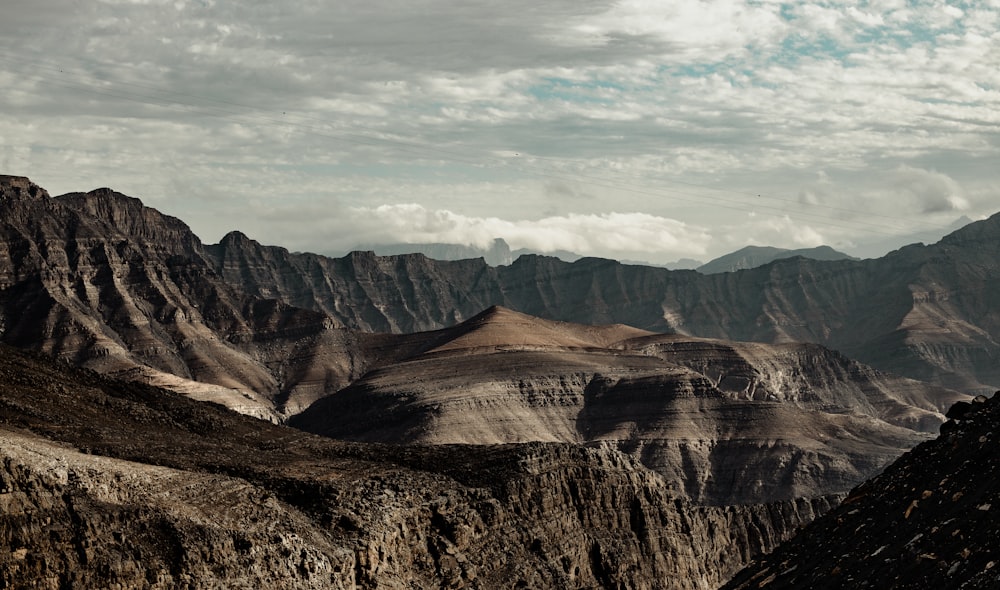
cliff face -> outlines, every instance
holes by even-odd
[[[531,587],[564,588],[614,587],[684,589],[713,589],[751,555],[787,537],[792,529],[828,508],[826,500],[736,508],[695,507],[670,492],[662,478],[616,451],[557,444],[486,446],[389,447],[340,443],[251,419],[148,386],[121,383],[0,347],[0,478],[0,544],[0,585],[13,588],[101,587],[464,588]]]
[[[725,589],[774,588],[945,588],[983,589],[1000,587],[1000,551],[995,543],[1000,530],[996,513],[1000,508],[1000,469],[996,460],[998,448],[997,425],[1000,421],[1000,397],[957,404],[947,415],[954,418],[942,426],[940,437],[914,448],[876,477],[853,490],[842,505],[767,556],[758,559],[726,585]]]
[[[168,386],[202,399],[219,401],[246,413],[277,420],[287,402],[296,408],[345,385],[352,375],[348,335],[332,329],[332,321],[320,313],[246,295],[225,282],[205,257],[202,245],[182,222],[143,206],[139,201],[106,189],[52,198],[24,178],[0,180],[0,333],[5,342],[44,351],[106,373]],[[288,355],[301,361],[289,366]]]

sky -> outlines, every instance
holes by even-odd
[[[441,242],[485,246],[498,237],[518,248],[664,263],[686,257],[705,261],[750,244],[800,248],[824,244],[863,256],[922,232],[942,234],[959,218],[981,219],[1000,210],[1000,0],[961,2],[898,0],[781,2],[765,0],[285,0],[4,0],[0,32],[0,174],[27,175],[54,195],[108,186],[185,221],[208,244],[235,228],[264,243],[339,256],[364,244]]]

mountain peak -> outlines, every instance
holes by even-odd
[[[790,258],[798,256],[815,260],[830,261],[854,258],[825,245],[809,248],[805,248],[792,250],[788,249],[768,246],[755,246],[751,245],[717,258],[695,269],[702,274],[713,274],[743,270],[759,267],[779,259]]]
[[[227,245],[225,246],[253,243],[252,239],[242,232],[237,230],[233,230],[224,235],[219,244]]]
[[[26,199],[39,199],[48,197],[48,192],[32,182],[28,177],[8,175],[0,175],[0,200],[17,199],[21,200]]]
[[[459,325],[445,331],[444,343],[434,348],[435,352],[492,347],[498,348],[579,349],[600,348],[631,338],[650,335],[651,332],[620,324],[595,326],[543,319],[500,306],[494,305]]]
[[[1000,236],[1000,212],[985,219],[973,222],[958,229],[942,238],[941,243],[945,244],[958,246],[968,244],[986,242],[995,243]],[[995,247],[991,245],[991,249]]]

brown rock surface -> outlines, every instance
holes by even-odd
[[[619,452],[559,444],[479,446],[394,447],[341,443],[255,420],[144,385],[117,382],[0,346],[0,586],[14,588],[251,588],[591,588],[712,589],[760,549],[770,547],[830,505],[824,500],[735,508],[694,507],[672,493],[662,478]]]
[[[826,262],[794,259],[743,272],[706,276],[588,258],[570,264],[539,256],[524,256],[509,266],[492,268],[480,260],[441,262],[418,256],[377,257],[365,252],[336,259],[260,245],[235,231],[217,245],[204,247],[183,223],[108,189],[53,198],[23,177],[1,177],[0,182],[0,339],[18,346],[39,349],[103,371],[170,386],[276,421],[343,387],[368,369],[353,352],[352,335],[330,333],[336,325],[377,332],[409,332],[450,327],[496,304],[538,316],[586,324],[625,324],[655,331],[762,342],[809,341],[824,344],[883,369],[971,392],[992,391],[1000,348],[990,335],[1000,331],[990,283],[997,270],[1000,217],[970,225],[932,246],[910,246],[879,260]],[[302,366],[281,356],[289,350]]]
[[[346,326],[377,332],[408,332],[444,328],[466,319],[495,304],[545,318],[587,324],[624,324],[649,330],[732,340],[774,343],[794,341],[819,343],[882,370],[972,393],[988,393],[1000,386],[1000,345],[993,335],[1000,333],[996,281],[1000,266],[1000,214],[956,231],[935,245],[914,244],[878,259],[828,261],[791,258],[744,271],[711,275],[624,264],[590,257],[569,263],[545,256],[522,256],[510,265],[493,268],[481,260],[435,261],[418,254],[382,257],[359,251],[337,259],[264,246],[245,238],[228,238],[208,249],[225,279],[252,294],[280,297],[293,305],[323,311]]]
[[[734,343],[668,335],[655,335],[622,326],[593,327],[539,319],[502,308],[493,308],[449,330],[396,337],[411,354],[380,366],[335,395],[324,398],[291,420],[292,425],[336,438],[397,443],[484,444],[538,441],[597,444],[626,451],[679,486],[677,491],[698,502],[728,505],[765,502],[845,492],[939,428],[945,407],[966,396],[927,384],[885,375],[815,345]]]
[[[1000,469],[997,426],[1000,422],[1000,397],[977,401],[959,411],[948,413],[957,417],[944,425],[940,437],[920,445],[889,466],[883,473],[853,490],[840,507],[811,525],[766,557],[759,558],[724,587],[728,590],[766,589],[850,589],[873,588],[921,589],[926,588],[983,590],[1000,587],[1000,552],[996,540],[1000,534]]]

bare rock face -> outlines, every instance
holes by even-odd
[[[321,400],[290,421],[299,428],[341,439],[420,444],[493,444],[536,441],[593,444],[625,451],[678,486],[676,492],[696,502],[722,505],[759,503],[844,493],[938,429],[947,406],[968,396],[926,384],[884,375],[816,345],[761,345],[652,334],[624,326],[586,326],[545,320],[495,307],[451,329],[420,335],[399,336],[396,350],[413,349],[410,355],[378,367],[342,391]],[[412,348],[407,342],[422,342],[422,348]]]
[[[837,509],[812,524],[793,539],[735,576],[724,588],[734,590],[754,588],[904,588],[983,589],[1000,587],[1000,550],[995,542],[1000,531],[995,511],[1000,510],[1000,468],[997,463],[998,440],[997,425],[1000,421],[1000,397],[978,398],[971,404],[961,403],[952,420],[943,425],[940,436],[913,449],[878,476],[854,489]]]
[[[0,333],[5,342],[42,351],[106,373],[165,386],[204,400],[217,401],[251,415],[279,421],[287,407],[295,410],[345,385],[352,375],[349,335],[334,329],[332,321],[322,314],[290,306],[279,301],[249,297],[224,282],[205,257],[202,245],[183,222],[143,206],[138,200],[104,189],[52,198],[25,178],[0,181]]]
[[[144,385],[117,382],[0,346],[0,535],[0,586],[15,588],[105,587],[196,588],[243,587],[320,588],[574,588],[713,589],[752,555],[789,536],[794,529],[830,507],[826,500],[737,508],[694,507],[671,492],[662,478],[617,451],[561,444],[401,447],[341,443],[255,420]]]

